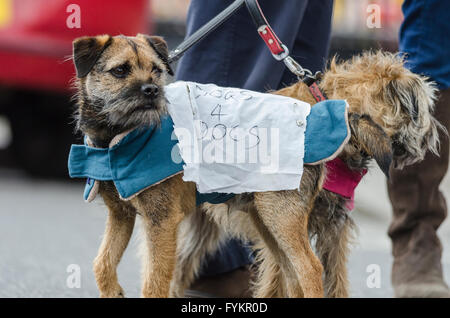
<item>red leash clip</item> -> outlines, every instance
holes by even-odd
[[[271,28],[267,25],[263,25],[259,27],[257,31],[266,44],[271,52],[277,60],[281,60],[282,59],[288,55],[287,49],[281,42],[277,37]],[[287,55],[283,57],[280,56],[283,55]]]
[[[302,78],[309,71],[302,68],[293,58],[289,56],[289,51],[287,47],[283,44],[272,29],[267,21],[257,0],[245,0],[246,5],[249,12],[254,22],[257,27],[257,31],[269,49],[275,59],[279,61],[283,61],[286,66],[289,70],[300,78]]]

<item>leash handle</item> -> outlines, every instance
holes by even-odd
[[[203,39],[207,36],[218,27],[224,23],[228,18],[244,5],[245,0],[235,0],[234,2],[212,19],[204,25],[188,38],[184,41],[174,50],[169,53],[168,63],[172,63],[176,61],[182,57],[185,52],[195,44]]]
[[[286,47],[279,39],[269,24],[263,13],[261,8],[257,0],[245,0],[245,3],[248,10],[257,29],[258,33],[265,43],[271,52],[275,59],[280,60],[284,59],[289,53]]]

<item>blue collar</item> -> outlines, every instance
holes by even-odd
[[[170,117],[165,117],[159,127],[154,126],[134,129],[115,145],[110,148],[96,148],[85,145],[72,145],[69,156],[69,174],[73,179],[82,177],[102,181],[113,180],[121,198],[127,199],[142,190],[182,171],[183,163],[178,153],[177,140],[171,138],[173,129],[173,123]],[[172,152],[175,158],[179,160],[172,160]]]

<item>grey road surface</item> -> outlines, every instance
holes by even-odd
[[[32,180],[15,172],[0,171],[0,297],[97,297],[98,295],[92,271],[92,263],[102,236],[106,215],[105,209],[100,202],[88,204],[82,200],[83,185],[77,183],[38,181]],[[390,209],[383,176],[377,169],[365,177],[356,194],[356,208],[352,214],[359,228],[358,243],[353,247],[349,265],[352,297],[392,297],[393,293],[390,284],[390,268],[392,260],[389,241],[386,232],[390,218]],[[128,297],[140,297],[140,262],[136,255],[139,241],[136,230],[130,244],[119,267],[119,279]],[[447,281],[450,281],[450,223],[448,219],[441,228],[440,233],[444,248],[444,268]],[[450,180],[446,179],[442,187],[450,198]],[[373,277],[379,271],[380,285]],[[75,282],[78,272],[80,279],[79,287]]]

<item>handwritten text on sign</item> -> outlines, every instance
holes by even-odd
[[[194,100],[193,112],[195,121],[196,143],[196,155],[194,159],[204,163],[256,163],[269,166],[273,169],[277,166],[278,146],[277,148],[279,134],[277,127],[261,127],[254,119],[242,121],[244,114],[236,112],[236,103],[251,102],[254,97],[250,91],[231,88],[215,88],[210,89],[196,85],[192,96]]]
[[[165,95],[168,102],[168,109],[174,123],[174,136],[178,141],[177,145],[182,159],[185,162],[183,180],[195,182],[200,193],[218,192],[223,193],[240,193],[260,191],[272,191],[298,188],[303,170],[304,136],[307,117],[310,111],[310,105],[295,99],[279,95],[256,92],[242,89],[221,87],[211,84],[203,84],[179,81],[165,86]]]

